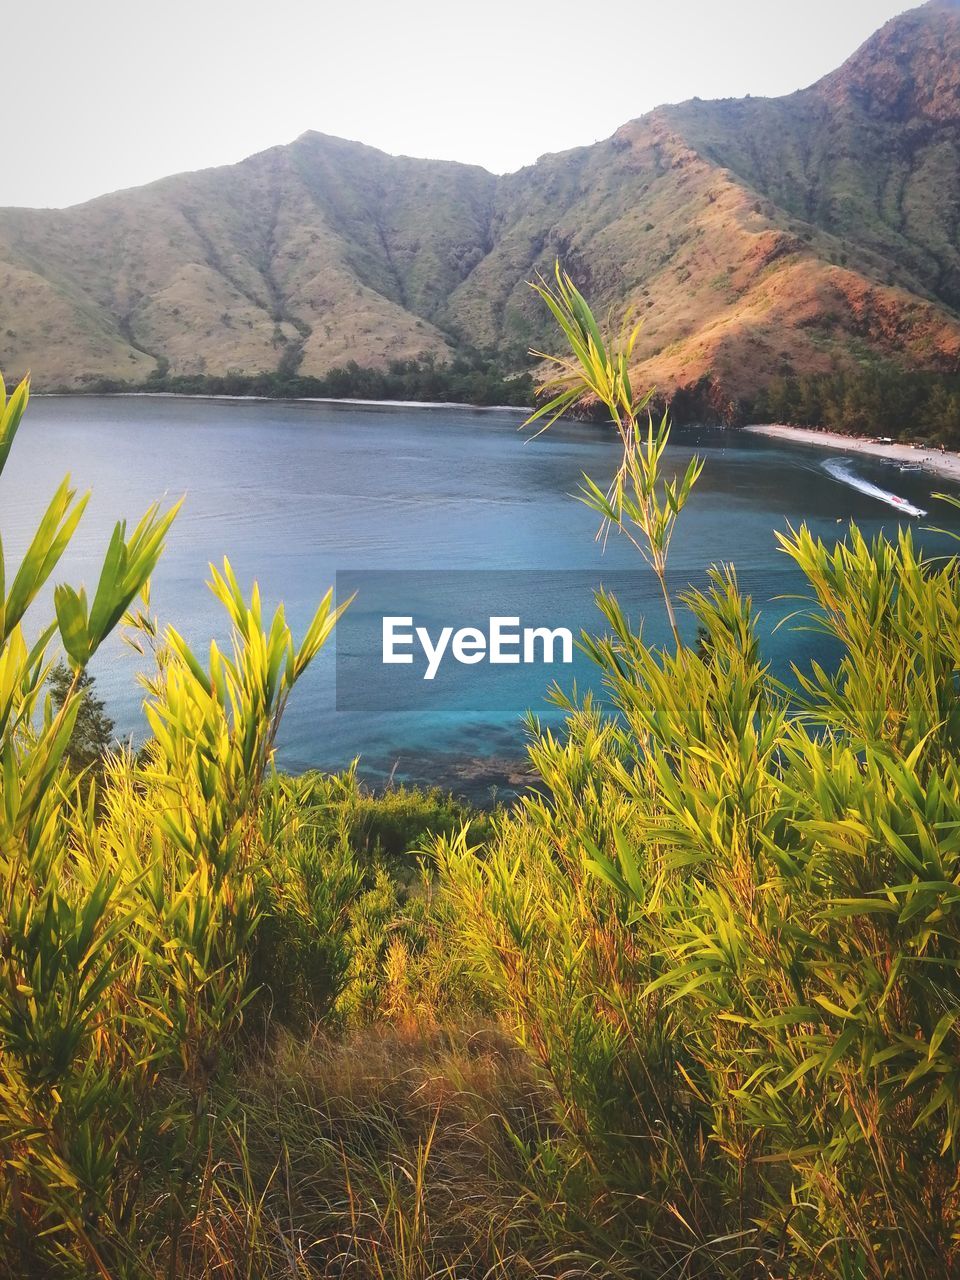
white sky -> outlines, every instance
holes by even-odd
[[[606,138],[621,124],[661,103],[700,97],[788,94],[832,70],[886,20],[910,6],[905,0],[484,0],[466,5],[462,0],[164,0],[5,0],[0,205],[64,205],[188,169],[233,162],[311,129],[359,140],[393,153],[461,160],[505,172],[533,162],[539,155]]]

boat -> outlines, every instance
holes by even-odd
[[[836,480],[866,495],[892,506],[903,514],[916,518],[925,517],[929,512],[916,506],[901,496],[882,489],[852,472],[849,459],[836,460],[831,459],[822,463],[823,469]]]

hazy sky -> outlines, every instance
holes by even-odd
[[[910,6],[902,0],[526,0],[313,0],[163,0],[5,0],[0,204],[64,205],[184,170],[232,162],[312,129],[359,140],[391,152],[475,162],[498,172],[516,169],[545,153],[593,142],[658,104],[687,98],[784,94],[807,85],[839,64],[883,22]]]

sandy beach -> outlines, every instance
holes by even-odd
[[[775,424],[745,426],[746,431],[796,443],[808,444],[823,448],[841,450],[848,453],[861,453],[888,459],[901,464],[920,465],[924,470],[960,483],[960,454],[952,452],[941,452],[938,448],[922,447],[904,443],[885,444],[868,437],[851,436],[829,431]]]

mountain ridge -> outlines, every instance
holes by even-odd
[[[38,387],[81,387],[101,377],[138,384],[160,371],[203,376],[276,370],[318,375],[350,360],[373,365],[482,347],[513,367],[525,346],[549,341],[549,327],[524,282],[560,258],[602,312],[645,316],[637,373],[666,390],[701,387],[716,406],[742,399],[776,376],[879,360],[947,373],[960,369],[960,1],[936,0],[887,23],[830,76],[785,98],[730,99],[663,106],[626,124],[603,142],[548,155],[513,174],[497,176],[478,166],[403,157],[313,131],[234,164],[168,177],[63,210],[0,209],[0,368],[15,374],[31,367]]]

